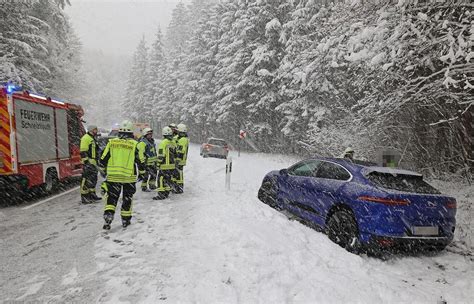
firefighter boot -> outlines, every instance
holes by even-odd
[[[131,224],[131,223],[130,219],[122,219],[122,227],[125,228]]]
[[[96,195],[98,194],[94,193],[91,193],[90,195],[91,199],[95,201],[99,201],[103,199],[102,198]]]
[[[111,226],[110,225],[113,219],[113,217],[114,215],[110,213],[105,213],[104,216],[105,223],[103,227],[103,229],[108,230],[110,230]]]
[[[81,200],[82,204],[90,204],[94,202],[94,200],[91,196],[90,194],[84,194],[82,195],[81,196]]]
[[[167,198],[168,198],[169,194],[169,192],[159,192],[158,191],[157,196],[156,196],[151,199],[156,200],[163,200]]]

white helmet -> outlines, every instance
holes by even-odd
[[[350,147],[347,147],[344,152],[344,155],[356,152]]]
[[[185,124],[181,123],[177,125],[177,128],[178,132],[186,133],[187,131],[187,126]]]
[[[94,129],[98,129],[99,128],[95,125],[88,125],[87,130],[88,132],[92,132]]]
[[[162,131],[162,135],[165,136],[172,136],[173,134],[173,132],[171,128],[167,126],[163,128]]]
[[[126,121],[123,121],[119,129],[119,132],[126,133],[133,133],[133,123],[128,120],[124,120]]]
[[[152,129],[147,127],[148,128],[144,128],[142,131],[142,135],[145,136],[153,132],[153,131]]]

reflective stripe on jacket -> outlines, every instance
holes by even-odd
[[[158,161],[159,169],[162,170],[170,170],[175,169],[175,155],[176,147],[175,143],[173,139],[169,140],[171,139],[164,138],[160,143],[158,149]]]
[[[87,161],[92,164],[96,165],[97,163],[97,156],[98,158],[97,151],[98,147],[95,139],[90,133],[86,133],[81,139],[80,144],[80,148],[81,160],[83,164]]]
[[[141,137],[138,144],[138,148],[140,152],[140,154],[144,157],[146,165],[155,165],[157,161],[157,158],[156,147],[153,139],[149,140],[145,137]]]
[[[187,157],[188,151],[189,141],[188,137],[184,136],[183,137],[179,137],[177,141],[177,160],[179,165],[184,166],[185,166],[187,161]]]

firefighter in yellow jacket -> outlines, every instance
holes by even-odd
[[[81,159],[83,166],[81,185],[80,189],[81,195],[81,200],[83,204],[93,203],[95,201],[101,200],[101,198],[96,195],[96,188],[98,171],[97,166],[98,156],[98,146],[96,138],[98,130],[97,126],[93,125],[88,125],[88,132],[81,138],[80,145],[80,149]]]
[[[187,133],[187,129],[186,125],[181,123],[182,124],[178,124],[177,129],[178,133],[176,139],[176,162],[177,178],[176,183],[177,187],[176,189],[176,193],[183,193],[184,183],[184,173],[183,171],[187,161],[187,157],[188,151],[189,141]]]
[[[105,191],[104,199],[106,203],[104,213],[104,221],[105,219],[104,229],[109,229],[114,216],[117,203],[121,192],[122,192],[122,202],[121,211],[122,225],[124,228],[129,225],[132,217],[132,200],[136,190],[137,174],[139,179],[143,179],[145,172],[144,158],[141,157],[137,147],[138,143],[134,138],[133,129],[133,124],[128,121],[124,121],[119,130],[119,137],[110,139],[100,159],[102,165],[105,169],[107,176],[106,181],[104,185]]]
[[[142,191],[147,192],[156,189],[157,173],[157,156],[155,142],[153,136],[153,130],[150,128],[144,128],[142,132],[143,136],[139,139],[138,148],[141,155],[145,160],[146,172],[141,184]]]
[[[171,190],[172,183],[171,179],[172,179],[176,167],[175,160],[176,147],[175,143],[173,139],[173,130],[169,127],[164,127],[162,131],[163,138],[158,147],[158,167],[159,171],[158,176],[158,181],[157,196],[153,197],[154,200],[160,200],[165,199],[168,197]]]

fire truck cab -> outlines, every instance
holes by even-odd
[[[0,86],[0,195],[11,196],[37,186],[41,186],[45,192],[50,192],[54,189],[58,182],[71,177],[80,176],[82,172],[82,167],[80,153],[80,140],[85,131],[82,122],[83,110],[80,106],[55,100],[50,98],[22,91],[12,85]]]

